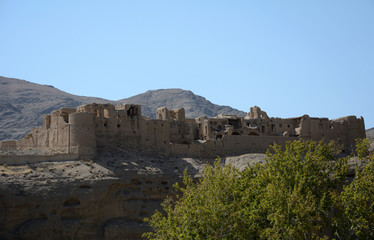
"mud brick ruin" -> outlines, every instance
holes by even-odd
[[[271,118],[257,106],[252,107],[246,117],[240,117],[233,115],[219,115],[213,118],[201,117],[194,119],[186,119],[184,109],[170,110],[165,107],[156,110],[156,120],[141,115],[141,105],[125,104],[115,106],[111,104],[93,104],[81,105],[76,108],[63,108],[54,111],[49,115],[44,116],[44,126],[34,129],[21,140],[4,141],[0,142],[0,149],[3,153],[7,151],[23,152],[33,150],[43,153],[63,157],[72,155],[82,158],[94,158],[98,152],[110,150],[131,151],[162,157],[189,157],[210,158],[254,152],[265,152],[269,145],[275,143],[284,145],[286,141],[301,139],[323,140],[327,141],[334,140],[342,145],[342,151],[351,152],[355,144],[355,139],[366,137],[363,117],[349,116],[333,120],[325,118],[313,118],[306,115],[294,118]]]

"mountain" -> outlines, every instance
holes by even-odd
[[[228,106],[222,106],[214,104],[207,100],[203,97],[196,95],[190,91],[179,89],[162,89],[158,90],[151,90],[141,94],[128,98],[120,100],[120,102],[134,103],[142,105],[142,114],[146,116],[155,117],[156,109],[160,107],[165,106],[169,109],[185,108],[186,118],[195,118],[200,116],[204,116],[213,117],[219,114],[231,114],[240,116],[244,116],[247,114],[245,112],[234,109]]]
[[[104,99],[91,97],[85,97],[73,95],[59,90],[50,85],[41,85],[22,80],[11,78],[0,77],[0,140],[9,139],[17,139],[21,138],[32,128],[42,125],[42,117],[44,114],[48,114],[53,110],[63,107],[76,107],[85,103],[98,102],[96,103],[113,102]]]
[[[125,103],[132,103],[142,105],[142,114],[146,116],[154,117],[157,108],[165,106],[172,109],[184,107],[186,112],[186,117],[191,118],[198,117],[204,115],[211,117],[223,113],[240,115],[244,117],[245,113],[227,106],[221,106],[214,104],[202,97],[194,94],[190,91],[179,89],[170,89],[154,90],[128,98],[116,101],[93,97],[78,96],[64,92],[49,85],[41,85],[26,81],[13,78],[0,77],[0,140],[11,139],[20,139],[30,130],[35,127],[42,125],[42,116],[62,107],[76,107],[83,104],[92,103],[110,103],[114,104]]]
[[[371,128],[366,130],[366,134],[368,138],[374,139],[374,128]]]

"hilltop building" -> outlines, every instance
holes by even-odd
[[[246,117],[240,117],[233,115],[219,115],[213,118],[201,117],[194,119],[186,119],[184,109],[170,110],[165,107],[156,110],[156,120],[141,116],[141,105],[129,104],[123,104],[116,106],[109,104],[97,104],[93,103],[80,106],[76,108],[63,108],[54,111],[49,115],[44,116],[43,126],[34,129],[21,140],[17,141],[0,141],[0,150],[7,150],[12,149],[21,151],[27,149],[32,149],[53,154],[76,154],[80,157],[93,158],[98,152],[116,149],[123,151],[134,151],[144,154],[155,155],[163,157],[179,157],[184,156],[206,158],[256,152],[265,152],[269,145],[273,143],[284,145],[286,141],[296,140],[300,138],[308,140],[334,140],[342,145],[342,151],[351,152],[355,144],[355,139],[365,137],[364,119],[350,116],[332,120],[325,118],[313,118],[306,115],[294,118],[271,118],[257,106],[252,107]]]

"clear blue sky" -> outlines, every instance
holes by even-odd
[[[306,114],[311,116],[335,118],[348,115],[364,116],[367,128],[374,127],[373,95],[374,85],[374,0],[270,1],[140,1],[30,1],[0,0],[0,76],[19,78],[37,83],[52,85],[64,91],[78,95],[93,96],[116,100],[139,94],[151,89],[178,88],[190,90],[217,104],[228,105],[247,112],[251,106],[258,105],[271,116],[294,117]]]

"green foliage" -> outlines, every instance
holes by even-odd
[[[367,139],[356,140],[357,151],[359,158],[364,161],[365,164],[360,166],[356,166],[356,170],[354,179],[350,184],[345,186],[340,196],[339,206],[341,211],[339,216],[336,220],[337,230],[337,235],[344,239],[374,239],[374,157],[363,155],[369,153],[368,149],[369,145]]]
[[[271,146],[267,153],[267,163],[263,165],[248,166],[244,171],[239,172],[229,165],[221,166],[221,162],[218,158],[213,166],[207,165],[201,179],[195,184],[190,176],[185,172],[182,186],[176,184],[175,188],[181,193],[174,198],[167,199],[163,204],[163,212],[157,211],[147,222],[153,227],[154,231],[143,235],[150,239],[325,239],[334,236],[340,239],[374,239],[374,203],[374,161],[370,161],[366,166],[358,170],[352,183],[343,187],[348,171],[348,158],[337,158],[338,151],[334,142],[326,145],[321,142],[301,141],[288,142],[283,152],[281,147],[277,145]],[[365,149],[358,143],[358,152],[364,153]]]
[[[174,200],[170,199],[163,203],[165,215],[157,211],[149,221],[156,231],[155,233],[148,233],[144,235],[151,239],[210,239],[212,238],[237,239],[233,224],[239,220],[238,211],[238,198],[241,192],[238,192],[239,174],[236,170],[229,166],[221,168],[218,159],[213,166],[207,166],[204,171],[203,177],[196,186],[185,170],[183,182],[184,188],[175,183],[175,188],[179,190],[183,193],[183,197],[178,197]]]
[[[362,159],[369,155],[370,140],[368,138],[365,138],[361,139],[356,139],[356,151],[359,158]]]
[[[285,152],[281,151],[280,146],[274,145],[267,153],[269,159],[266,167],[261,173],[261,180],[266,183],[264,193],[259,196],[262,203],[263,208],[266,213],[269,223],[263,230],[262,237],[268,239],[315,239],[322,238],[328,230],[325,226],[329,226],[329,213],[334,203],[334,196],[338,185],[342,183],[347,173],[348,167],[346,158],[336,160],[335,157],[337,151],[333,142],[328,145],[321,143],[317,144],[311,141],[304,142],[300,141],[295,141],[287,144]]]

